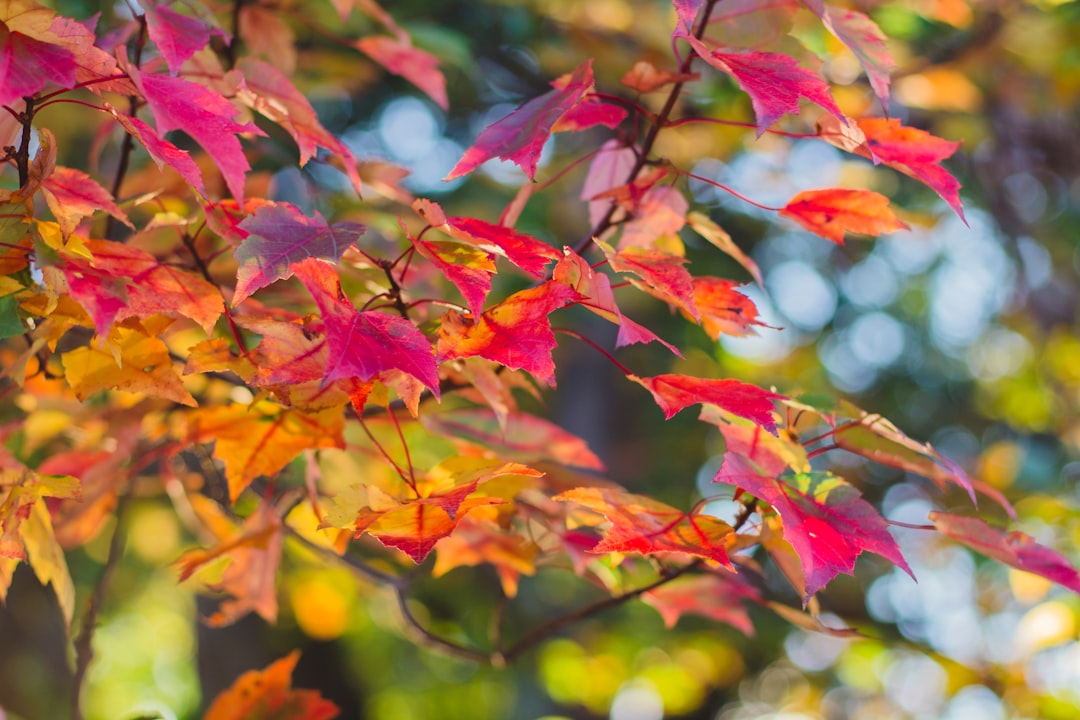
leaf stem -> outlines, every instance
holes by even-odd
[[[682,175],[705,183],[718,188],[749,204],[764,210],[774,212],[780,212],[783,208],[768,206],[753,200],[726,185],[691,172],[675,168],[675,171]]]
[[[634,375],[634,373],[621,363],[610,353],[592,340],[572,329],[560,327],[553,327],[552,331],[573,337],[585,343],[603,355],[626,375]]]

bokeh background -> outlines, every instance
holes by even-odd
[[[657,152],[768,205],[782,205],[797,191],[854,182],[889,195],[913,229],[871,242],[856,237],[840,248],[703,184],[689,186],[695,199],[762,266],[765,289],[747,287],[768,325],[752,338],[726,338],[718,344],[645,300],[628,313],[688,351],[677,372],[717,361],[725,373],[786,391],[836,392],[891,419],[911,436],[926,440],[1015,501],[1022,529],[1080,562],[1080,286],[1080,3],[1063,0],[861,0],[850,4],[873,17],[889,37],[898,62],[891,116],[964,144],[947,166],[962,181],[967,227],[922,185],[816,141],[752,135],[744,129],[692,124],[663,134]],[[860,561],[856,579],[840,577],[822,595],[829,622],[861,628],[867,638],[840,638],[795,628],[766,610],[753,611],[754,637],[705,620],[686,617],[673,631],[645,604],[633,603],[566,630],[508,669],[482,668],[417,647],[404,633],[393,594],[287,545],[278,627],[250,618],[228,629],[207,629],[197,621],[214,607],[168,567],[192,542],[165,501],[148,495],[131,508],[126,549],[104,608],[84,700],[89,718],[192,718],[240,673],[302,647],[295,684],[319,689],[343,708],[342,717],[381,720],[512,718],[651,720],[669,717],[763,720],[1080,718],[1080,598],[914,530],[895,531],[919,582],[875,559]],[[670,68],[671,4],[660,0],[401,0],[386,5],[418,44],[443,59],[452,103],[449,114],[354,53],[334,48],[295,15],[288,20],[298,38],[297,84],[310,94],[323,122],[364,159],[380,158],[410,170],[405,189],[452,205],[455,214],[495,219],[524,181],[515,166],[490,164],[468,180],[440,181],[482,127],[545,89],[547,80],[594,56],[599,89],[619,93],[618,78],[640,58]],[[561,390],[548,409],[562,426],[585,437],[622,485],[683,507],[717,491],[710,483],[723,441],[687,413],[666,423],[586,347],[563,344],[557,357]],[[55,601],[21,570],[0,621],[0,702],[10,719],[65,718],[71,665]],[[498,596],[492,572],[462,569],[420,586],[416,610],[447,635],[483,636]],[[588,228],[580,168],[533,198],[517,227],[558,245],[575,242]],[[596,596],[569,572],[544,569],[523,583],[504,623],[523,628]],[[937,490],[914,483],[891,489],[899,474],[837,457],[891,519],[923,523]],[[823,57],[840,105],[852,115],[877,111],[849,53],[808,22],[790,30]],[[331,216],[348,209],[338,174],[316,167],[273,174],[274,196]],[[735,119],[750,118],[745,95],[708,72],[683,112]],[[81,604],[101,573],[112,529],[108,527],[95,542],[69,556]],[[556,137],[546,150],[541,181],[599,142],[588,135]],[[749,279],[688,233],[684,239],[696,270]],[[75,113],[48,117],[61,148],[76,147],[94,131]],[[128,13],[123,4],[56,2],[58,10],[77,18]],[[645,374],[670,370],[670,362],[648,349],[631,348],[623,360]],[[285,1],[317,22],[337,23],[329,3]],[[401,208],[376,199],[366,212],[391,218]],[[355,13],[343,35],[369,30]]]

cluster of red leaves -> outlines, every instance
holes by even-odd
[[[323,126],[291,75],[296,58],[274,51],[267,27],[288,47],[287,26],[255,4],[240,6],[239,39],[269,61],[213,52],[237,41],[208,13],[186,13],[164,2],[142,2],[144,14],[107,36],[28,0],[3,5],[0,101],[19,179],[18,189],[0,191],[0,290],[7,336],[26,334],[29,348],[5,350],[5,376],[27,395],[48,396],[57,408],[93,398],[108,408],[102,432],[30,438],[19,421],[3,427],[4,436],[85,454],[122,446],[127,457],[93,456],[113,470],[92,521],[69,510],[90,487],[86,467],[55,475],[0,445],[0,601],[17,562],[28,559],[42,582],[52,582],[70,619],[73,592],[60,545],[75,546],[95,534],[120,490],[150,463],[187,502],[195,523],[218,544],[180,559],[183,578],[221,556],[231,563],[214,588],[228,596],[210,622],[223,625],[253,611],[272,621],[277,613],[275,578],[288,519],[288,469],[302,458],[308,505],[329,537],[373,538],[406,562],[422,563],[434,551],[436,576],[463,565],[492,564],[511,597],[521,575],[565,557],[584,576],[599,557],[652,556],[660,566],[702,569],[645,595],[670,625],[683,613],[697,613],[752,631],[736,600],[765,602],[752,581],[754,547],[773,558],[805,603],[867,550],[909,570],[885,520],[849,481],[809,467],[807,447],[825,438],[838,448],[975,493],[991,492],[946,459],[878,417],[844,404],[822,410],[737,379],[668,374],[643,377],[615,362],[629,380],[647,389],[667,419],[695,404],[723,436],[728,450],[714,481],[735,486],[747,512],[735,525],[626,492],[592,474],[604,466],[580,439],[519,408],[516,395],[557,385],[555,313],[578,305],[618,325],[617,346],[665,341],[621,310],[624,285],[653,297],[716,337],[755,332],[758,311],[734,280],[692,274],[677,236],[687,225],[761,281],[757,266],[712,219],[690,211],[677,169],[648,156],[653,146],[611,141],[594,156],[582,191],[595,233],[577,247],[557,247],[512,228],[530,194],[519,194],[499,223],[448,215],[435,203],[421,198],[395,213],[401,232],[390,246],[368,239],[365,223],[327,219],[247,193],[251,167],[244,144],[269,142],[252,113],[277,126],[296,143],[300,166],[315,160],[339,166],[358,192],[366,165]],[[819,72],[778,51],[722,45],[706,29],[756,11],[757,3],[674,0],[677,39],[693,52],[677,72],[639,63],[623,80],[633,92],[680,91],[695,56],[748,94],[758,137],[807,100],[824,110],[820,139],[924,182],[960,214],[959,183],[940,165],[958,146],[887,118],[847,118]],[[596,92],[591,59],[482,132],[447,177],[463,177],[494,157],[509,160],[534,180],[542,149],[551,133],[622,127],[629,111]],[[99,133],[124,137],[179,180],[178,188],[124,203],[83,171],[56,166],[56,142],[34,113],[77,92],[107,120]],[[885,197],[868,190],[833,188],[798,193],[777,213],[838,244],[848,232],[875,236],[905,228]],[[333,3],[343,19],[355,8],[385,31],[355,40],[354,49],[409,80],[444,108],[448,100],[436,57],[414,47],[407,32],[371,0]],[[1080,580],[1065,559],[1021,534],[1004,535],[978,520],[935,513],[931,519],[940,532],[999,560],[1080,590]],[[316,697],[286,691],[293,655],[218,699],[209,717],[332,717],[333,709]],[[770,4],[796,12],[804,5],[860,60],[875,94],[886,103],[891,60],[878,27],[864,14],[808,0]],[[260,482],[259,507],[238,525],[183,477],[185,453],[204,443],[223,468],[230,503]],[[531,286],[491,300],[500,262],[534,280]],[[99,209],[131,229],[125,241],[93,224]],[[180,149],[174,130],[189,136],[206,156]],[[450,285],[465,302],[423,297]],[[412,200],[399,186],[387,195],[396,202]],[[97,46],[126,39],[139,49]],[[248,712],[253,692],[266,711]],[[92,434],[100,446],[77,445]]]

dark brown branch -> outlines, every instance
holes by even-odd
[[[92,641],[99,614],[124,548],[125,530],[123,523],[126,510],[130,501],[130,492],[123,492],[120,496],[115,512],[116,523],[110,543],[107,558],[102,572],[94,589],[82,621],[81,630],[74,644],[76,658],[72,694],[72,720],[82,720],[81,694],[86,674],[93,659]]]
[[[655,581],[644,586],[604,599],[583,607],[576,611],[555,618],[535,628],[520,639],[499,657],[493,659],[496,665],[510,663],[525,652],[563,627],[571,625],[623,604],[628,601],[639,597],[645,593],[660,587],[701,566],[703,561],[698,559],[678,569],[668,572]]]
[[[18,172],[20,188],[25,187],[29,181],[29,169],[30,165],[29,150],[32,138],[32,126],[35,98],[26,96],[24,113],[19,118],[22,125],[22,130],[20,144],[15,156]]]
[[[131,155],[134,149],[134,137],[129,133],[125,133],[121,144],[116,171],[111,188],[111,192],[114,199],[118,198],[120,190],[129,168]],[[140,26],[139,36],[136,45],[133,63],[136,68],[140,65],[143,49],[145,45],[147,34],[147,27],[144,15],[139,15],[138,19]],[[120,224],[111,214],[106,218],[105,237],[111,240],[117,240],[116,235],[119,231]],[[138,111],[139,98],[133,95],[128,97],[128,115],[134,117]]]

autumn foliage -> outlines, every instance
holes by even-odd
[[[661,68],[644,61],[624,71],[622,86],[599,86],[591,59],[583,59],[475,137],[446,179],[469,178],[494,158],[517,165],[528,179],[500,217],[461,216],[453,197],[414,198],[383,163],[364,160],[324,127],[295,76],[288,23],[260,4],[140,2],[141,13],[113,28],[62,15],[30,0],[0,3],[0,144],[6,153],[0,203],[0,329],[4,338],[0,443],[0,601],[22,563],[54,590],[69,624],[81,608],[64,555],[92,541],[133,495],[167,497],[199,545],[175,561],[178,581],[193,582],[218,559],[229,563],[207,587],[222,598],[208,624],[227,625],[253,612],[273,623],[282,546],[296,542],[391,589],[427,644],[479,662],[505,665],[546,637],[545,627],[516,629],[475,647],[440,637],[407,611],[415,564],[438,578],[462,566],[491,565],[510,601],[538,567],[562,567],[610,595],[606,606],[641,598],[673,626],[683,614],[700,614],[752,634],[746,605],[776,608],[785,619],[815,627],[819,593],[867,552],[910,572],[885,516],[828,460],[840,450],[920,477],[969,499],[967,511],[943,502],[923,526],[1009,566],[1038,574],[1080,593],[1080,574],[1054,550],[976,517],[980,509],[1012,507],[997,491],[871,410],[727,377],[652,373],[619,359],[619,348],[644,344],[665,364],[682,355],[670,326],[689,322],[713,339],[768,331],[741,285],[761,278],[753,259],[687,192],[690,171],[656,154],[657,140],[669,127],[696,122],[745,126],[749,141],[773,133],[816,139],[929,187],[962,219],[959,184],[944,165],[960,144],[886,117],[892,61],[881,30],[863,13],[813,0],[768,4],[817,21],[856,57],[878,102],[871,116],[850,117],[814,65],[774,48],[734,46],[716,39],[724,25],[759,11],[757,2],[672,1],[672,39],[680,55]],[[559,343],[589,345],[637,392],[641,410],[673,417],[689,409],[722,435],[726,449],[715,487],[732,489],[742,508],[732,519],[710,515],[707,497],[678,507],[623,489],[584,442],[541,415],[536,400],[560,391]],[[439,62],[372,0],[336,0],[319,15],[330,37],[405,80],[441,109],[453,105]],[[801,192],[770,212],[833,243],[905,229],[907,215],[876,191],[846,186]],[[592,145],[580,204],[590,223],[576,238],[535,237],[515,227],[525,206],[564,177],[540,166],[541,151],[557,133],[582,134]],[[330,718],[334,708],[312,692],[289,689],[295,654],[244,678],[211,705],[207,718]],[[337,173],[351,200],[328,216],[268,198],[264,170],[288,151],[304,166]],[[747,95],[752,122],[684,113],[681,99],[705,83],[730,83]],[[695,273],[679,234],[696,236],[742,269],[737,278]],[[82,113],[101,141],[92,149],[61,147],[49,127],[57,112]],[[623,310],[635,295],[672,310],[670,322],[646,327]],[[786,605],[759,581],[767,564],[779,568],[801,605]],[[575,306],[618,326],[613,346],[591,338]],[[352,38],[332,26],[364,15],[371,33]],[[649,579],[628,590],[621,576]]]

